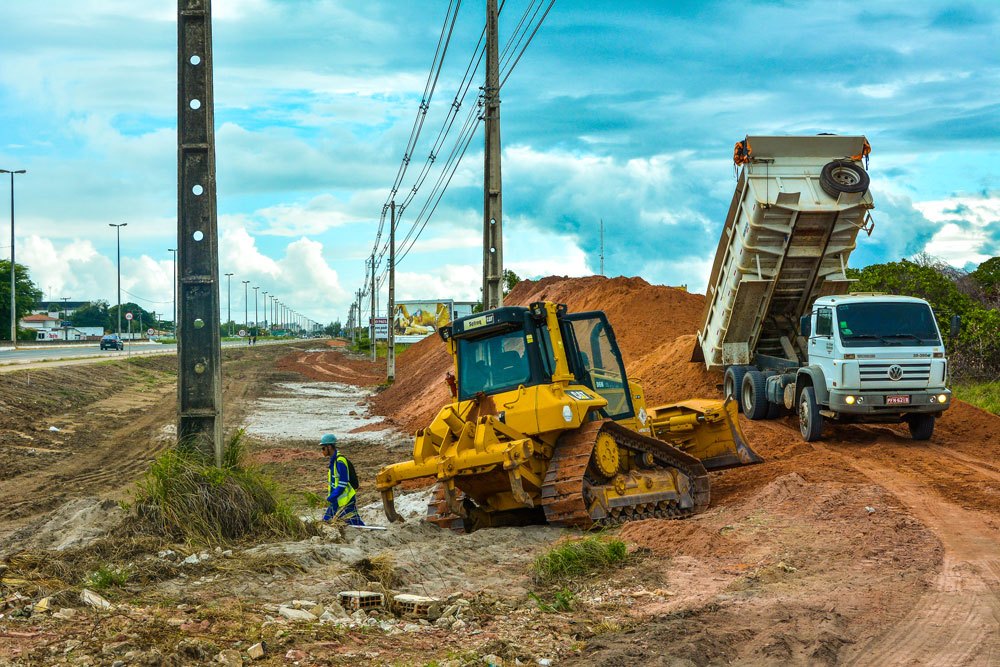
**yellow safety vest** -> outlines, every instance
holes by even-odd
[[[346,457],[338,453],[333,469],[328,467],[328,493],[332,493],[333,488],[339,485],[340,480],[335,473],[336,469],[336,463],[343,461],[345,469],[348,466]],[[346,489],[337,497],[338,505],[338,510],[347,505],[356,496],[356,491],[351,485],[349,480],[347,480]]]

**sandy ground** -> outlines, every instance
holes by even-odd
[[[42,554],[53,562],[81,563],[95,538],[117,522],[119,500],[155,453],[169,446],[173,413],[171,369],[149,359],[140,380],[121,391],[124,370],[111,363],[97,373],[70,368],[10,375],[0,391],[0,448],[10,462],[0,478],[4,608],[0,620],[0,664],[217,664],[221,651],[234,651],[249,663],[249,645],[264,640],[268,654],[254,664],[470,665],[474,664],[689,665],[991,665],[1000,659],[1000,419],[959,402],[945,415],[930,443],[914,443],[896,426],[833,426],[819,443],[802,443],[793,418],[743,423],[748,439],[766,464],[712,474],[711,509],[687,521],[644,521],[611,532],[629,543],[631,555],[622,567],[565,582],[542,584],[531,578],[533,558],[574,533],[542,526],[458,535],[419,521],[427,490],[413,489],[396,502],[414,516],[387,531],[329,530],[300,542],[231,545],[229,555],[205,548],[207,559],[186,566],[181,558],[204,551],[196,545],[161,544],[128,553],[126,562],[139,564],[143,577],[103,592],[116,607],[100,612],[79,603],[79,584],[22,578],[25,554]],[[400,357],[400,383],[381,392],[382,369],[337,347],[302,346],[294,352],[241,351],[226,366],[227,422],[247,427],[253,459],[285,487],[304,517],[321,513],[325,463],[314,445],[322,432],[334,431],[363,478],[359,504],[367,521],[383,524],[372,480],[379,466],[408,458],[413,441],[406,434],[444,389],[441,378],[448,365],[437,340],[417,345]],[[636,281],[597,278],[572,281],[553,279],[518,287],[520,299],[557,298],[577,309],[599,307],[601,289],[614,325],[636,310],[634,298],[655,305],[642,311],[642,319],[674,318],[678,336],[651,348],[641,336],[618,335],[630,367],[655,400],[681,399],[679,383],[695,394],[714,390],[714,378],[686,360],[700,297]],[[468,600],[461,624],[425,626],[387,616],[368,618],[364,627],[284,620],[277,609],[297,599],[330,605],[339,591],[377,582],[398,591]],[[47,595],[76,612],[71,620],[25,610]],[[552,603],[557,592],[571,597],[568,611],[548,612],[535,599]]]

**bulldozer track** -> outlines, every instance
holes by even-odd
[[[710,501],[708,473],[700,461],[656,439],[647,437],[623,427],[609,420],[588,423],[560,438],[547,471],[541,492],[543,509],[549,524],[586,529],[594,525],[616,525],[627,521],[654,518],[683,518],[706,510]],[[678,500],[664,500],[654,503],[645,502],[614,509],[608,516],[595,519],[588,508],[587,492],[594,485],[587,478],[587,470],[598,434],[603,431],[611,434],[618,446],[637,452],[650,454],[660,467],[678,469],[690,481],[689,502]]]

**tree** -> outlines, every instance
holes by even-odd
[[[988,292],[994,292],[1000,289],[1000,255],[985,261],[969,274],[979,285],[983,289]]]
[[[15,316],[18,321],[30,312],[33,307],[41,300],[42,292],[30,279],[28,269],[24,265],[15,264]],[[9,260],[0,260],[0,340],[10,340],[10,270],[11,264]]]
[[[505,268],[503,276],[503,295],[507,296],[520,281],[521,279],[511,270]]]
[[[108,302],[101,300],[89,302],[78,308],[72,314],[69,319],[74,326],[98,327],[99,326],[105,329],[111,329],[109,315]]]

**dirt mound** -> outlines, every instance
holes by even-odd
[[[276,365],[279,370],[295,372],[314,380],[330,382],[339,382],[362,386],[374,386],[385,380],[385,371],[366,357],[344,353],[332,354],[326,349],[298,350],[280,359]],[[343,344],[338,345],[327,345],[328,349],[342,348]]]
[[[601,276],[570,278],[552,276],[536,281],[521,281],[505,300],[505,304],[526,306],[535,301],[547,300],[566,304],[571,312],[603,310],[613,325],[630,375],[644,386],[650,404],[669,402],[700,396],[712,396],[722,376],[706,372],[702,366],[689,362],[695,334],[704,304],[704,296],[690,293],[682,289],[650,284],[641,278],[608,278]],[[397,361],[397,379],[394,385],[374,398],[373,410],[388,417],[409,432],[426,426],[450,397],[443,377],[453,366],[440,338],[433,336],[409,348]]]
[[[620,532],[621,538],[658,556],[676,556],[681,555],[702,558],[717,558],[729,555],[741,548],[739,544],[726,537],[718,531],[698,523],[659,519],[651,519],[624,524]]]
[[[116,502],[92,497],[86,497],[69,501],[47,516],[34,522],[19,530],[3,541],[0,552],[5,555],[15,551],[30,549],[59,551],[71,548],[84,546],[103,536],[118,527],[125,514]]]

